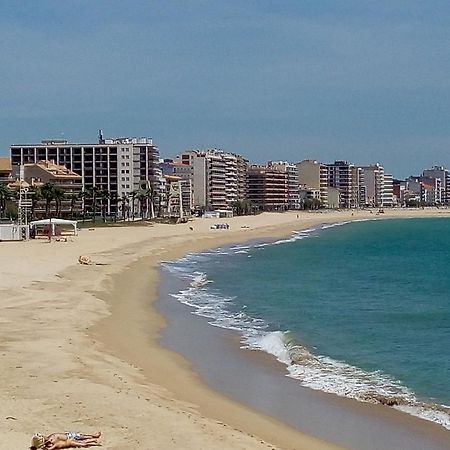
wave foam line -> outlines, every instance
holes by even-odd
[[[411,390],[379,371],[367,372],[345,363],[323,356],[313,354],[304,347],[294,342],[288,333],[277,331],[245,339],[247,348],[259,349],[275,356],[278,360],[286,365],[289,376],[299,381],[303,386],[344,397],[353,398],[363,402],[386,405],[418,417],[437,423],[450,430],[450,408],[443,405],[431,404],[419,401]]]

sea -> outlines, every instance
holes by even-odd
[[[211,326],[230,330],[238,336],[241,347],[271,354],[285,366],[287,375],[304,387],[371,403],[380,403],[450,428],[450,219],[444,218],[353,221],[336,224],[325,224],[302,231],[294,231],[289,238],[273,241],[247,243],[188,255],[176,261],[162,263],[162,271],[179,280],[177,291],[170,294],[172,300],[188,306],[193,314],[203,317]]]

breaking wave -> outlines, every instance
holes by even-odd
[[[274,356],[279,361],[286,365],[288,376],[299,381],[302,386],[365,402],[389,406],[420,418],[435,422],[450,430],[450,406],[422,402],[412,391],[398,381],[379,371],[370,372],[323,355],[317,355],[304,346],[289,331],[271,330],[268,323],[261,319],[252,317],[246,313],[246,307],[238,307],[233,297],[228,297],[214,289],[206,273],[195,270],[197,263],[206,262],[218,254],[236,254],[249,253],[251,249],[257,250],[268,245],[278,245],[313,236],[317,230],[344,225],[340,223],[323,225],[321,227],[293,233],[291,237],[270,243],[224,248],[198,254],[190,254],[174,262],[162,262],[162,268],[186,281],[186,288],[171,295],[181,303],[192,308],[192,313],[206,318],[210,325],[236,331],[241,335],[242,348],[264,351]]]

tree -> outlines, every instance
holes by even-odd
[[[56,216],[59,217],[61,216],[62,202],[62,201],[65,197],[65,193],[63,189],[59,186],[55,186],[53,192],[53,197],[55,201],[55,208]]]
[[[50,215],[51,205],[52,200],[55,198],[55,184],[51,182],[47,182],[42,186],[41,190],[42,196],[46,201],[46,212],[45,214],[47,219]]]
[[[151,183],[146,191],[146,196],[148,199],[150,204],[151,218],[154,219],[155,217],[155,207],[156,191],[154,188],[154,187]],[[180,205],[180,210],[182,207],[182,205]]]
[[[106,222],[106,212],[108,204],[108,201],[111,197],[111,193],[107,190],[101,190],[98,194],[100,200],[102,217],[104,222]]]
[[[77,200],[79,197],[80,196],[75,194],[77,193],[71,192],[70,197],[70,218],[73,219],[74,217],[74,212]]]
[[[78,194],[78,198],[82,201],[82,218],[83,222],[85,221],[86,211],[86,199],[88,198],[88,194],[86,191],[82,191]]]
[[[87,191],[88,195],[88,198],[90,198],[92,202],[92,212],[93,220],[95,223],[97,212],[97,203],[101,190],[99,187],[95,186],[92,186],[94,187],[90,187]]]
[[[131,212],[132,218],[134,221],[135,215],[135,200],[139,192],[138,190],[134,190],[130,193],[131,201]]]
[[[142,190],[138,192],[137,197],[139,204],[139,214],[141,217],[141,219],[143,219],[147,212],[146,203],[147,197],[145,193],[146,192]]]
[[[38,203],[42,198],[41,188],[39,187],[34,187],[32,192],[31,195],[31,216],[32,220],[37,218],[35,216],[35,211]]]
[[[238,216],[254,214],[257,208],[258,207],[249,200],[241,200],[239,201],[233,202],[232,206],[234,213]]]
[[[123,221],[125,221],[127,213],[128,213],[128,206],[129,200],[127,195],[126,194],[122,194],[122,196],[120,199],[121,208],[122,216]]]
[[[3,217],[4,214],[6,209],[7,201],[11,198],[12,194],[11,190],[4,184],[0,183],[0,217]]]
[[[111,192],[109,197],[111,209],[114,209],[115,213],[114,214],[113,219],[115,223],[117,219],[118,209],[119,199],[117,193],[118,192]]]

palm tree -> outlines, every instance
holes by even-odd
[[[74,212],[77,200],[79,198],[79,194],[77,195],[76,193],[72,192],[70,194],[70,218],[73,219],[74,217]]]
[[[38,203],[42,198],[41,188],[38,186],[36,186],[31,193],[31,216],[32,220],[36,218],[35,215],[35,211]]]
[[[117,193],[118,192],[112,192],[109,197],[110,201],[110,213],[113,209],[114,210],[113,221],[115,222],[117,221],[118,207],[119,199]]]
[[[93,220],[95,222],[97,210],[97,200],[101,191],[100,187],[95,186],[88,188],[88,195],[91,200],[92,200]]]
[[[106,212],[108,204],[108,201],[111,197],[111,193],[107,190],[101,190],[98,194],[100,200],[102,217],[104,222],[106,222]]]
[[[12,192],[5,184],[0,184],[0,217],[3,217],[6,207],[7,201],[11,198]]]
[[[125,221],[126,215],[128,209],[128,205],[129,201],[128,197],[126,194],[122,194],[122,196],[120,199],[122,216],[122,220]]]
[[[154,219],[155,217],[155,205],[156,191],[153,186],[154,185],[150,184],[148,189],[145,191],[147,199],[149,200],[151,213],[151,218]],[[182,206],[183,205],[180,205],[180,209]]]
[[[87,192],[83,190],[78,194],[78,198],[82,201],[82,218],[83,222],[85,221],[86,209],[86,199],[88,198],[88,194]]]
[[[135,213],[135,200],[139,192],[138,190],[134,190],[130,193],[131,201],[131,210],[132,218],[134,221]]]
[[[141,219],[144,219],[144,215],[145,217],[147,212],[146,201],[148,197],[147,198],[146,190],[140,190],[139,192],[138,190],[137,198],[139,202],[139,211]]]
[[[55,206],[56,212],[56,216],[60,218],[61,214],[62,201],[65,197],[65,193],[63,189],[59,186],[55,186],[54,188],[53,197],[55,201],[56,205]]]
[[[50,215],[51,203],[52,201],[55,197],[55,187],[54,183],[48,182],[42,186],[41,191],[43,197],[46,201],[46,217],[47,219]]]

